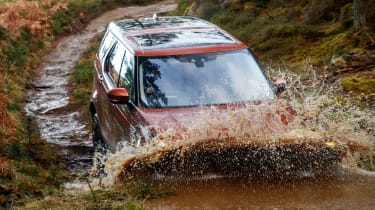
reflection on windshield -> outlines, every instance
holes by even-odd
[[[273,92],[268,82],[256,61],[248,50],[203,54],[156,57],[146,57],[140,58],[140,96],[143,103],[148,107],[158,108],[161,107],[173,107],[206,105],[235,103],[262,100],[268,100],[275,97]]]

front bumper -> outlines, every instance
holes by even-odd
[[[244,144],[225,141],[213,140],[187,145],[181,145],[176,147],[159,149],[147,154],[136,155],[123,163],[123,166],[119,177],[124,178],[144,176],[154,177],[159,176],[185,177],[186,176],[203,176],[211,174],[222,176],[250,176],[268,178],[285,178],[306,172],[317,174],[326,174],[334,172],[337,168],[346,151],[345,147],[333,142],[327,142],[315,143],[311,142],[301,143],[289,143],[273,145],[264,145]]]

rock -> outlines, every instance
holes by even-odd
[[[359,52],[351,51],[349,52],[344,54],[343,56],[346,61],[347,61],[349,66],[353,67],[360,66],[364,66],[371,65],[375,64],[375,53],[373,52]]]
[[[12,193],[13,191],[12,187],[9,185],[0,185],[0,194],[3,195],[8,195]]]
[[[72,33],[73,31],[73,27],[71,26],[67,26],[63,28],[64,32],[67,33]]]
[[[344,58],[343,56],[339,56],[333,55],[331,59],[331,66],[333,66],[337,68],[344,68],[348,67],[347,62]]]
[[[196,11],[196,12],[199,17],[209,17],[213,15],[213,14],[219,10],[220,10],[220,3],[215,1],[202,1],[202,0],[199,2],[199,6]]]
[[[364,52],[351,51],[339,56],[336,55],[332,56],[330,66],[326,69],[331,71],[335,74],[339,74],[346,73],[364,71],[368,71],[375,68],[375,52],[367,52],[369,51]]]
[[[220,2],[220,6],[222,9],[226,9],[226,8],[230,7],[231,3],[230,0],[223,0],[221,1]]]

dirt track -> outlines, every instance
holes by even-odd
[[[173,0],[167,0],[157,4],[146,6],[136,6],[120,8],[105,13],[93,20],[79,33],[67,36],[61,39],[55,43],[49,54],[43,58],[41,67],[38,71],[40,75],[31,81],[29,86],[34,88],[29,89],[27,93],[27,103],[25,107],[26,112],[35,117],[40,129],[41,136],[48,142],[56,145],[60,147],[63,154],[65,154],[66,160],[71,171],[76,172],[81,172],[88,169],[91,165],[92,151],[91,152],[92,143],[89,135],[91,128],[80,120],[79,113],[69,102],[70,95],[69,91],[70,79],[74,65],[89,44],[90,40],[99,33],[104,31],[106,26],[110,21],[126,17],[131,17],[152,16],[153,13],[165,13],[174,10],[176,6]]]

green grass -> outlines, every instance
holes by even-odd
[[[143,201],[150,199],[156,199],[170,195],[172,193],[161,190],[151,185],[149,181],[141,180],[134,181],[130,180],[127,180],[108,190],[91,190],[87,192],[76,193],[75,195],[65,194],[61,194],[54,196],[52,196],[42,200],[28,199],[24,200],[25,202],[19,208],[36,209],[40,209],[52,207],[55,209],[104,209],[113,210],[117,209],[134,210],[138,210],[147,209]],[[13,209],[18,209],[16,205]]]
[[[92,40],[90,45],[85,51],[80,59],[76,64],[73,70],[73,85],[71,89],[72,95],[73,96],[71,102],[77,106],[78,106],[82,117],[87,123],[91,123],[91,116],[89,108],[90,96],[93,84],[93,75],[94,69],[93,62],[96,56],[96,53],[99,47],[100,41],[103,35],[103,34],[98,35]]]
[[[5,30],[0,28],[1,37],[0,42],[2,42],[4,46],[0,51],[2,58],[1,60],[4,67],[9,73],[22,75],[25,71],[24,70],[25,66],[31,61],[29,59],[33,52],[41,50],[43,42],[39,39],[43,37],[34,37],[29,31],[25,29],[21,29],[21,33],[20,37],[13,37],[10,33]]]
[[[55,13],[51,20],[51,26],[53,33],[57,35],[58,34],[62,33],[64,28],[65,27],[71,24],[73,20],[73,16],[74,12],[61,8]]]
[[[4,147],[5,156],[1,157],[8,159],[8,164],[7,173],[0,175],[0,184],[7,186],[10,190],[10,194],[8,198],[0,202],[0,206],[12,205],[12,203],[17,202],[18,199],[42,197],[57,192],[60,188],[61,184],[68,180],[68,172],[57,165],[61,158],[56,154],[55,149],[43,142],[33,143],[32,144],[20,142],[14,142],[9,145],[3,145]],[[40,163],[42,159],[44,163]]]

